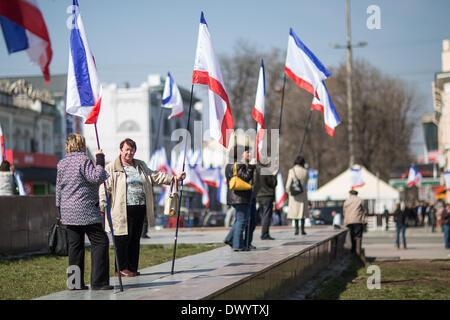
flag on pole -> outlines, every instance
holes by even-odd
[[[0,160],[2,161],[7,159],[6,154],[6,150],[4,136],[1,124],[0,122],[0,143],[1,149]]]
[[[173,78],[169,72],[165,82],[165,85],[162,97],[162,103],[163,107],[170,108],[172,112],[169,116],[168,119],[175,117],[182,117],[183,113],[183,104],[182,97],[178,88]]]
[[[195,169],[203,182],[210,186],[212,186],[216,188],[219,188],[221,180],[220,174],[221,176],[220,168],[205,168],[199,165],[195,165]]]
[[[450,171],[445,171],[444,174],[445,183],[447,191],[449,191],[450,189]]]
[[[155,150],[151,157],[150,161],[149,166],[150,169],[156,171],[163,171],[167,173],[171,173],[170,165],[169,165],[165,149],[164,147],[160,147],[159,149]]]
[[[264,63],[262,58],[261,60],[261,64],[260,68],[255,101],[255,105],[253,109],[252,115],[257,123],[256,149],[256,160],[260,162],[262,149],[263,145],[262,145],[264,134],[265,125],[264,124],[265,102],[265,80]]]
[[[359,169],[355,168],[350,168],[351,187],[351,189],[353,189],[361,187],[365,185],[365,182],[363,181],[362,174],[362,170],[360,167]]]
[[[219,179],[219,186],[217,192],[217,196],[216,198],[219,203],[226,205],[227,203],[227,193],[228,191],[227,182],[224,176],[220,170],[219,169],[220,174]]]
[[[14,175],[16,182],[16,183],[18,187],[19,195],[23,196],[27,195],[26,189],[23,183],[22,178],[20,172],[16,171],[14,171]]]
[[[279,210],[285,205],[287,197],[287,194],[285,190],[281,172],[279,171],[278,170],[277,177],[277,184],[275,190],[275,196],[276,208]]]
[[[224,84],[218,61],[213,48],[211,38],[203,12],[201,12],[199,31],[197,45],[192,82],[196,84],[208,85],[209,89],[208,93],[209,99],[209,127],[211,137],[220,142],[227,149],[231,132],[226,130],[233,130],[233,119],[229,99]]]
[[[323,80],[330,76],[331,74],[320,61],[306,46],[298,37],[294,32],[292,28],[290,28],[286,61],[285,68],[285,73],[300,87],[314,95],[316,95],[315,90]]]
[[[331,136],[334,136],[335,132],[335,128],[340,124],[340,120],[336,111],[333,103],[325,85],[324,81],[322,81],[317,88],[316,92],[316,96],[314,96],[312,104],[312,109],[317,110],[322,112],[324,119],[324,124],[326,132]]]
[[[411,165],[409,171],[407,182],[407,186],[410,187],[416,185],[421,182],[422,178],[422,176],[418,171],[413,165]]]
[[[67,96],[66,109],[67,113],[81,117],[85,120],[85,124],[96,124],[100,109],[101,101],[101,94],[102,88],[97,73],[96,64],[88,43],[77,0],[74,0],[72,8],[73,18],[70,39],[69,62],[67,80]]]
[[[35,0],[14,0],[12,1],[0,1],[0,24],[2,28],[6,44],[9,54],[24,50],[26,51],[31,63],[40,65],[46,84],[50,83],[50,75],[49,66],[52,59],[52,49],[49,34],[42,14]]]

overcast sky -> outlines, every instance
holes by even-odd
[[[286,49],[290,26],[327,67],[334,67],[346,61],[346,50],[331,48],[330,43],[346,44],[345,14],[345,0],[320,0],[316,1],[286,0],[271,1],[259,0],[229,0],[225,1],[197,0],[148,1],[140,0],[119,1],[111,0],[79,0],[80,9],[90,45],[95,57],[100,79],[105,83],[129,83],[133,86],[138,86],[147,79],[147,75],[157,73],[164,75],[169,71],[180,86],[190,89],[200,14],[203,9],[211,33],[216,54],[229,54],[238,39],[243,39],[268,50],[274,47]],[[450,0],[398,0],[394,1],[366,0],[352,0],[351,5],[351,20],[352,42],[367,41],[367,47],[353,49],[354,58],[363,58],[386,74],[403,79],[416,88],[418,93],[424,97],[423,114],[432,112],[431,84],[435,73],[441,70],[442,39],[450,39]],[[70,30],[66,27],[72,1],[58,0],[37,0],[49,30],[54,55],[50,68],[51,74],[67,73]],[[30,64],[25,53],[7,54],[5,43],[0,40],[0,76],[35,75],[40,74],[39,68]],[[367,21],[372,15],[367,13],[367,8],[372,5],[378,6],[380,10],[380,29],[368,29]],[[416,154],[423,152],[422,130],[418,130],[412,144]],[[259,61],[255,61],[255,73],[258,69]]]

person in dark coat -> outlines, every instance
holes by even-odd
[[[408,214],[406,209],[404,210],[401,209],[400,203],[399,202],[396,206],[396,210],[394,212],[394,220],[396,224],[396,244],[397,248],[400,248],[400,232],[402,235],[402,239],[405,250],[407,248],[406,241],[405,233],[408,222]]]
[[[277,183],[277,172],[270,174],[264,174],[264,168],[268,167],[270,166],[259,163],[256,170],[256,183],[258,187],[258,191],[256,196],[256,200],[259,205],[258,214],[261,220],[261,240],[274,240],[269,233],[269,229],[272,221],[273,207],[273,203],[275,199],[275,190]]]
[[[114,288],[109,285],[109,240],[102,226],[102,217],[100,213],[98,191],[100,185],[109,177],[104,168],[105,160],[102,150],[97,151],[95,165],[86,153],[85,138],[78,134],[70,134],[66,140],[65,151],[65,157],[59,161],[57,167],[56,190],[55,194],[56,204],[59,210],[62,222],[67,227],[68,243],[68,254],[69,266],[77,266],[79,270],[80,281],[75,281],[75,285],[68,289],[77,290],[89,289],[84,283],[85,234],[91,243],[91,290],[109,290]]]
[[[231,190],[228,186],[227,199],[227,204],[232,206],[236,210],[235,217],[235,221],[231,229],[225,238],[224,242],[232,247],[234,251],[244,251],[249,250],[246,245],[244,237],[244,231],[247,227],[249,221],[250,209],[252,194],[252,190],[241,191]],[[250,162],[250,151],[249,147],[245,147],[244,152],[240,158],[238,154],[239,148],[240,147],[236,146],[230,151],[234,153],[232,157],[233,163],[228,163],[225,169],[225,175],[227,180],[227,184],[229,187],[230,180],[233,176],[233,172],[234,164],[237,163],[236,168],[237,176],[246,182],[252,184],[254,173],[256,166],[256,162],[253,158]],[[238,162],[238,159],[242,159],[243,160]]]

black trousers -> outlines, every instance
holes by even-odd
[[[363,233],[363,224],[361,223],[355,223],[353,224],[348,224],[347,226],[350,232],[351,244],[351,252],[354,253],[356,248],[356,241],[357,239],[361,239],[362,241]]]
[[[127,206],[127,226],[128,234],[126,235],[115,236],[115,242],[119,267],[121,271],[127,269],[133,272],[137,272],[138,268],[140,248],[140,240],[143,226],[144,218],[146,214],[146,205],[139,205],[137,206]],[[117,266],[116,271],[117,273]]]
[[[258,213],[260,217],[261,221],[261,240],[270,236],[269,232],[269,228],[271,224],[272,220],[273,208],[273,200],[267,199],[269,200],[259,200],[258,202],[259,204]]]
[[[69,248],[69,266],[74,265],[79,266],[81,273],[81,285],[84,286],[85,240],[85,235],[87,235],[91,245],[91,278],[90,280],[91,286],[100,286],[109,285],[109,240],[105,231],[100,223],[96,224],[82,226],[66,225],[67,229]]]

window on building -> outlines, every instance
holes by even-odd
[[[133,132],[140,131],[140,127],[137,122],[136,122],[132,120],[126,120],[119,125],[118,132]]]

